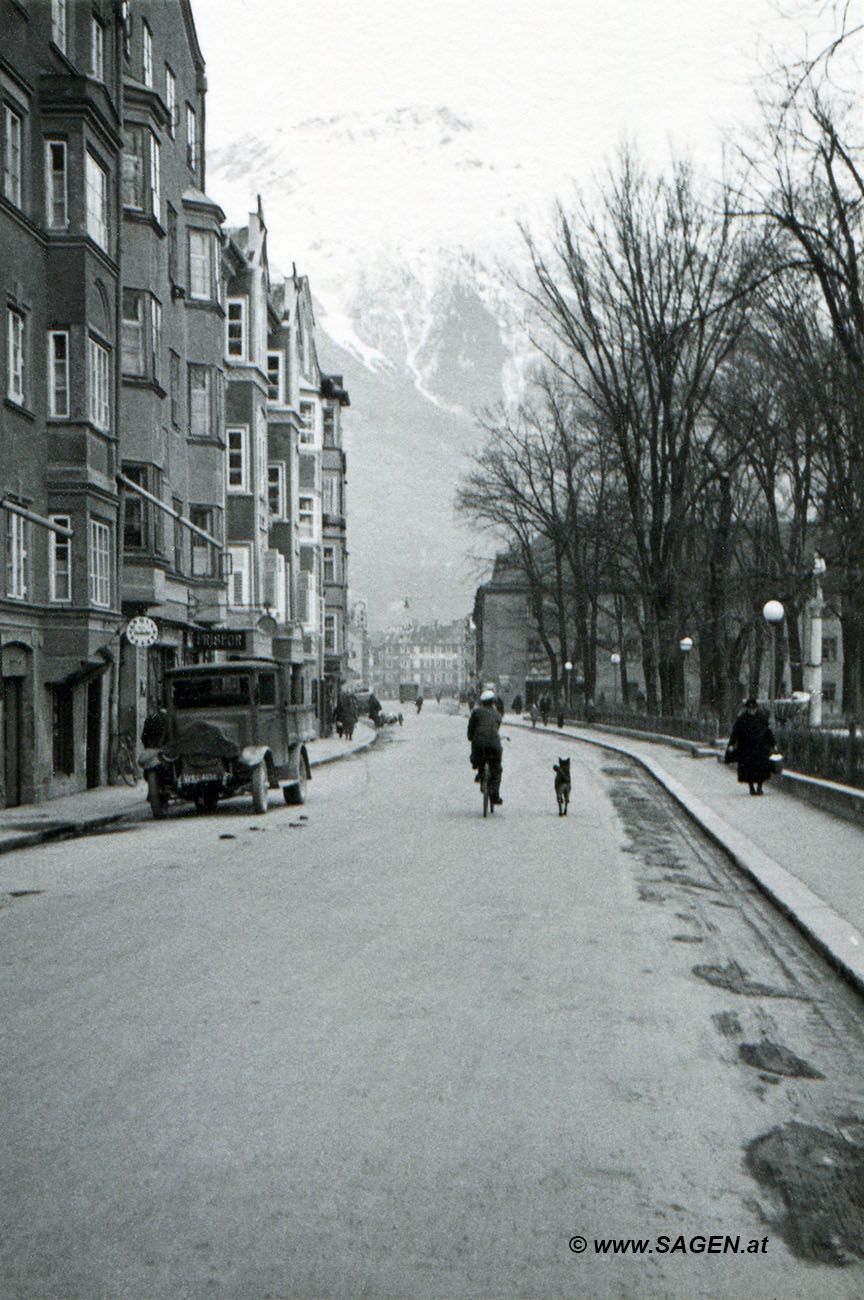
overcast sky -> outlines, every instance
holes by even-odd
[[[526,162],[539,158],[572,173],[599,164],[623,136],[637,137],[647,151],[666,151],[670,141],[704,155],[716,147],[723,129],[752,114],[750,85],[772,46],[799,43],[802,24],[778,17],[777,0],[470,0],[316,0],[315,5],[266,0],[196,0],[195,14],[209,75],[208,142],[215,147],[250,130],[269,137],[278,127],[355,111],[370,113],[413,105],[446,106],[484,130]],[[800,0],[783,0],[787,9]]]

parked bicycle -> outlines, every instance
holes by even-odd
[[[108,775],[110,784],[116,785],[121,781],[130,786],[134,786],[142,776],[136,758],[134,740],[126,735],[113,735],[109,747]]]

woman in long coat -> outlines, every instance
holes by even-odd
[[[733,726],[727,751],[728,760],[737,762],[737,778],[739,783],[748,783],[750,795],[763,795],[762,784],[771,775],[770,756],[774,749],[775,739],[766,714],[758,708],[757,700],[752,697],[745,701],[744,710],[740,713]]]

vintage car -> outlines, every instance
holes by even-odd
[[[166,673],[164,723],[157,748],[145,749],[140,761],[147,781],[147,795],[154,817],[162,817],[170,800],[193,801],[200,812],[213,812],[219,800],[250,790],[255,813],[267,811],[268,789],[282,788],[286,804],[303,804],[311,772],[305,743],[317,735],[313,709],[290,703],[290,665],[264,658],[171,669]]]

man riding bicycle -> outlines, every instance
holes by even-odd
[[[501,716],[496,706],[494,690],[487,687],[481,693],[478,704],[473,709],[468,722],[467,735],[471,743],[471,763],[478,773],[476,781],[480,782],[482,766],[487,765],[490,779],[490,799],[493,804],[500,805],[503,801],[500,796],[500,786],[502,767],[502,749],[499,731]]]

